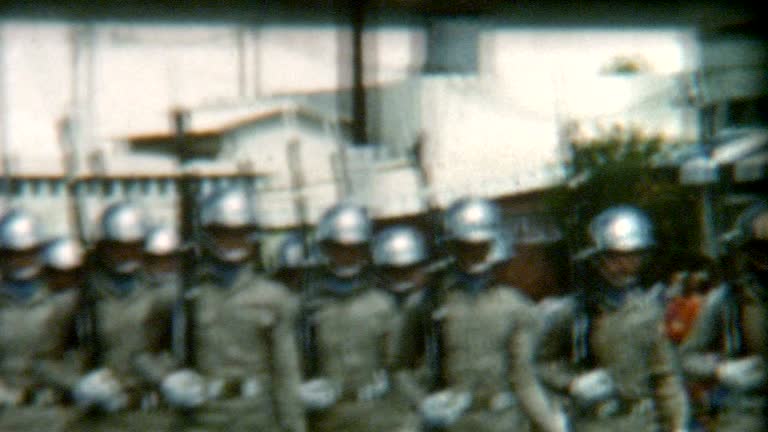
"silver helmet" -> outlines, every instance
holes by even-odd
[[[501,214],[497,205],[491,201],[479,198],[464,198],[451,205],[447,210],[444,219],[445,239],[472,242],[491,242],[498,236],[501,222]]]
[[[323,216],[318,225],[317,232],[317,237],[320,242],[327,241],[347,245],[357,245],[366,243],[370,240],[372,233],[372,225],[367,210],[363,207],[349,203],[343,203],[335,206],[328,210]]]
[[[652,222],[647,214],[638,208],[626,205],[620,205],[604,210],[593,219],[589,227],[589,232],[595,252],[633,252],[645,250],[655,245]]]
[[[164,256],[173,254],[179,251],[180,245],[180,240],[176,230],[169,227],[156,227],[149,231],[146,237],[144,245],[144,252],[150,255],[159,256]]]
[[[124,243],[130,243],[139,242],[144,239],[146,229],[145,224],[144,215],[140,208],[133,204],[126,202],[120,202],[111,205],[105,210],[101,218],[102,238],[106,240]]]
[[[311,257],[307,257],[307,253],[305,243],[301,235],[297,233],[291,233],[284,238],[280,244],[277,255],[277,268],[280,270],[299,269],[308,266],[311,262]]]
[[[45,248],[43,252],[43,259],[46,266],[53,269],[61,271],[70,271],[82,266],[84,263],[84,251],[81,245],[77,240],[67,237],[61,237],[50,242]]]
[[[36,218],[31,214],[21,209],[14,209],[5,214],[0,221],[0,248],[13,251],[22,251],[32,249],[41,245],[42,238]]]
[[[428,248],[424,235],[414,227],[400,225],[390,227],[382,231],[375,236],[372,247],[373,263],[378,266],[389,266],[404,267],[420,263],[426,261],[429,257]]]
[[[211,226],[219,226],[227,228],[240,228],[249,226],[254,223],[253,216],[246,193],[240,189],[234,188],[228,188],[213,193],[209,198],[204,201],[201,211],[201,224],[206,227]]]

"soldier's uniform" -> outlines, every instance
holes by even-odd
[[[681,348],[684,369],[690,380],[703,383],[717,382],[717,368],[727,361],[737,361],[753,357],[765,359],[768,354],[768,301],[763,293],[767,290],[755,278],[746,276],[734,286],[725,285],[714,290],[708,295],[706,303],[695,328]],[[764,409],[768,403],[768,382],[766,378],[765,363],[760,364],[758,359],[757,367],[762,370],[762,379],[758,376],[753,380],[748,379],[742,386],[722,384],[715,393],[718,397],[719,412],[715,413],[714,431],[763,431],[768,424]]]
[[[556,392],[560,392],[575,431],[612,431],[616,430],[653,431],[660,427],[664,430],[684,430],[689,426],[690,418],[687,396],[683,386],[676,354],[664,331],[665,299],[662,283],[648,288],[649,283],[642,280],[644,255],[655,243],[652,224],[645,212],[630,206],[616,206],[599,213],[590,224],[589,233],[593,244],[592,255],[575,266],[575,293],[568,304],[548,317],[549,323],[542,334],[539,349],[541,378]]]
[[[34,294],[29,298],[17,298],[8,287],[12,282],[5,282],[0,293],[0,348],[0,382],[3,404],[8,404],[0,415],[0,431],[54,431],[61,430],[70,411],[61,405],[65,401],[67,387],[79,376],[81,360],[72,349],[74,341],[75,325],[74,321],[77,298],[75,290],[50,294],[39,279],[24,283],[36,285]]]
[[[397,324],[394,300],[387,294],[374,288],[373,279],[364,273],[353,278],[341,279],[325,271],[315,276],[310,283],[312,295],[306,308],[314,339],[312,345],[316,353],[315,375],[330,380],[338,389],[338,399],[328,408],[309,415],[311,431],[400,431],[415,430],[418,425],[415,417],[403,418],[409,411],[403,400],[397,398],[389,391],[392,344]],[[347,285],[340,291],[337,285]],[[336,290],[328,287],[335,284]],[[342,291],[348,294],[337,294]]]
[[[529,314],[532,305],[517,291],[496,283],[489,274],[468,275],[457,270],[447,275],[440,285],[438,305],[432,316],[440,336],[440,357],[439,361],[444,389],[456,393],[467,392],[471,397],[471,404],[458,420],[444,429],[448,431],[489,431],[528,430],[527,421],[510,386],[511,381],[519,378],[515,374],[516,365],[510,362],[510,353],[521,332],[521,318]]]
[[[584,309],[584,301],[576,297],[555,316],[550,316],[551,321],[539,345],[540,374],[544,382],[559,395],[566,405],[575,431],[610,431],[617,430],[652,431],[662,426],[667,430],[683,430],[687,425],[689,415],[687,402],[680,378],[674,349],[662,330],[664,306],[657,293],[638,288],[627,292],[621,302],[614,303],[606,299],[596,300],[592,306],[597,310],[588,313]],[[569,396],[569,386],[581,374],[599,368],[606,370],[615,386],[615,395],[591,405],[585,405]]]
[[[210,400],[190,414],[178,416],[173,427],[189,431],[248,431],[257,430],[302,432],[305,427],[304,415],[298,395],[300,378],[296,340],[294,327],[298,308],[297,302],[283,286],[265,278],[242,265],[213,271],[207,280],[193,291],[197,314],[195,321],[196,366],[198,371],[208,383]]]
[[[111,413],[85,412],[69,426],[69,430],[128,430],[135,429],[167,430],[169,422],[168,414],[159,410],[157,388],[163,376],[177,367],[177,361],[171,353],[172,316],[176,299],[176,285],[167,284],[150,288],[142,274],[114,276],[101,271],[89,276],[96,291],[92,310],[84,313],[95,313],[101,347],[101,366],[109,369],[114,375],[128,398],[127,406],[122,411]]]
[[[733,230],[724,236],[735,247],[734,251],[740,259],[734,262],[743,265],[739,278],[732,283],[723,284],[708,295],[697,323],[688,339],[681,347],[684,369],[691,381],[711,385],[714,389],[711,394],[715,430],[734,431],[760,431],[768,429],[768,204],[758,200],[740,215]]]

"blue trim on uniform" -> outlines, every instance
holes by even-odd
[[[42,288],[42,280],[38,278],[26,280],[8,280],[4,281],[2,287],[3,293],[10,297],[16,301],[24,302],[28,301],[36,295]]]

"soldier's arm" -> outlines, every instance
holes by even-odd
[[[85,358],[87,353],[84,346],[85,340],[81,340],[78,335],[78,320],[84,311],[80,309],[73,303],[65,303],[55,312],[51,334],[55,339],[52,350],[37,358],[32,365],[32,373],[36,381],[43,385],[54,388],[64,393],[69,394],[81,377],[86,365]]]
[[[276,403],[278,420],[284,430],[294,432],[302,432],[306,430],[306,425],[304,411],[298,392],[301,380],[301,374],[295,328],[298,310],[298,303],[287,299],[280,307],[279,315],[271,332],[271,341],[272,357],[274,361],[272,390]]]
[[[511,333],[508,350],[509,356],[509,375],[511,386],[517,397],[523,410],[539,430],[546,432],[560,432],[565,430],[565,424],[562,419],[566,416],[547,394],[535,371],[535,357],[538,344],[537,334],[540,324],[534,314],[534,305],[521,305],[519,312],[515,314],[517,322]]]
[[[396,322],[390,356],[390,367],[397,389],[411,404],[416,405],[428,394],[429,378],[429,373],[422,363],[425,357],[426,334],[425,334],[426,322],[425,310],[420,306],[406,307],[401,319]]]
[[[568,301],[558,306],[556,310],[541,313],[539,326],[537,330],[536,339],[537,343],[535,357],[537,374],[542,383],[548,388],[560,393],[567,393],[572,381],[579,375],[579,371],[572,361],[572,334],[576,311],[574,302]]]
[[[727,299],[728,287],[722,286],[709,293],[693,328],[690,334],[679,348],[683,372],[690,378],[698,380],[707,380],[714,379],[721,356],[718,352],[718,339],[722,334],[724,324],[721,319],[723,308]]]
[[[173,312],[174,314],[173,301],[169,298],[158,298],[144,321],[142,330],[146,338],[145,350],[135,357],[132,367],[141,380],[153,386],[158,386],[167,375],[180,367],[178,359],[173,355],[172,350]]]
[[[690,422],[690,408],[680,369],[677,355],[671,342],[660,330],[651,355],[651,382],[653,390],[653,397],[662,426],[666,430],[684,430]]]

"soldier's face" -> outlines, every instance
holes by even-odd
[[[347,245],[329,242],[323,245],[323,250],[328,260],[331,270],[339,273],[339,276],[350,276],[358,273],[365,265],[368,261],[368,244]]]
[[[380,268],[380,272],[383,276],[386,282],[386,289],[399,294],[402,294],[422,288],[425,284],[426,280],[426,273],[420,264],[406,266],[386,266]]]
[[[180,258],[178,254],[164,255],[161,256],[157,255],[146,254],[144,259],[146,272],[152,275],[163,275],[174,274],[180,270]]]
[[[143,255],[142,252],[142,244],[139,242],[126,243],[110,242],[103,245],[102,250],[102,258],[104,262],[110,270],[120,274],[133,274],[141,268]]]
[[[453,254],[456,259],[457,265],[464,271],[468,273],[477,273],[489,267],[488,257],[491,250],[491,242],[471,242],[457,241],[452,243]]]
[[[38,249],[31,249],[22,251],[3,251],[2,264],[3,274],[7,277],[12,279],[21,280],[33,279],[40,274],[41,268]]]
[[[213,248],[213,252],[216,257],[226,262],[230,262],[237,263],[244,262],[252,256],[252,244],[250,238],[252,233],[252,229],[248,227],[238,228],[210,227],[208,230]]]
[[[610,284],[616,287],[627,287],[633,284],[637,281],[644,258],[644,254],[640,252],[620,253],[622,252],[610,252],[600,256],[598,266],[601,273]]]
[[[72,289],[77,289],[81,286],[82,278],[82,274],[81,269],[76,269],[64,271],[65,270],[60,270],[48,269],[47,274],[49,284],[49,288],[54,292],[64,291]]]

